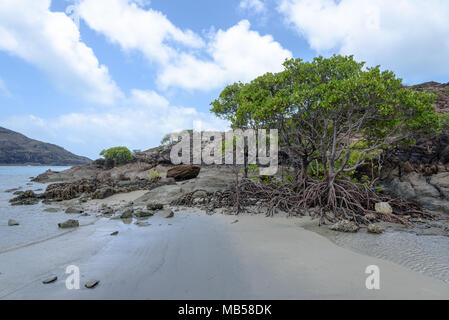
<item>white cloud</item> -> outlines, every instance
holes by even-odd
[[[203,40],[198,36],[188,29],[184,31],[174,26],[161,12],[150,9],[146,10],[134,2],[127,0],[84,0],[79,3],[78,10],[80,17],[86,21],[90,28],[105,35],[112,43],[117,43],[125,50],[140,50],[149,60],[164,64],[169,62],[177,54],[176,45],[180,45],[192,48],[201,48],[204,44]]]
[[[204,130],[224,130],[229,126],[226,122],[218,119],[213,115],[199,112],[192,108],[172,106],[167,99],[152,91],[132,90],[130,97],[126,98],[121,106],[113,107],[103,112],[91,111],[66,114],[53,118],[42,118],[34,115],[18,116],[0,120],[0,125],[20,132],[38,140],[47,141],[66,147],[72,152],[96,158],[101,150],[109,147],[122,145],[127,146],[131,149],[139,149],[144,150],[159,145],[160,140],[165,134],[192,128],[195,121],[202,121]]]
[[[266,7],[265,4],[262,0],[241,0],[239,4],[239,7],[242,9],[250,11],[254,11],[256,13],[262,13],[266,11]]]
[[[100,65],[92,50],[80,41],[80,34],[73,21],[63,13],[49,12],[50,0],[23,0],[19,3],[14,0],[1,0],[0,5],[0,49],[19,57],[36,66],[48,74],[58,87],[74,95],[78,95],[94,102],[106,104],[111,104],[122,94],[109,75],[108,70],[104,65]]]
[[[266,72],[282,70],[282,61],[292,56],[291,52],[285,49],[269,35],[263,36],[257,32],[250,30],[250,25],[248,21],[244,20],[225,31],[221,30],[214,34],[206,41],[196,34],[189,30],[181,30],[175,26],[160,12],[150,9],[144,9],[135,3],[128,0],[84,0],[78,5],[81,18],[85,20],[89,27],[103,34],[111,41],[120,45],[123,50],[139,50],[150,62],[156,62],[159,67],[158,83],[161,88],[178,87],[185,89],[194,89],[207,90],[219,88],[227,83],[239,80],[246,81]],[[263,4],[259,1],[253,1],[258,9]],[[207,59],[197,57],[200,55],[207,56]]]
[[[344,54],[353,54],[360,60],[366,61],[371,65],[381,64],[385,68],[393,70],[410,81],[437,80],[448,76],[449,70],[449,2],[440,0],[399,0],[395,1],[383,0],[280,0],[279,10],[296,29],[309,43],[311,48],[321,53],[336,52]]]
[[[172,64],[166,67],[159,76],[158,81],[163,88],[174,86],[186,89],[194,89],[207,90],[219,88],[225,84],[237,81],[248,81],[267,72],[274,72],[281,71],[284,60],[292,57],[292,53],[284,48],[269,35],[261,36],[258,32],[250,30],[250,24],[246,19],[225,31],[220,30],[214,35],[208,44],[207,51],[211,58],[207,60],[199,59],[189,54],[183,54]]]

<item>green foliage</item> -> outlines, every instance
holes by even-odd
[[[435,95],[425,92],[412,91],[404,87],[401,80],[390,71],[381,71],[379,66],[372,68],[365,68],[364,63],[357,62],[350,56],[336,55],[330,58],[318,57],[309,62],[298,59],[287,60],[284,64],[284,71],[274,74],[268,73],[246,84],[236,83],[225,88],[217,100],[211,103],[213,112],[219,117],[229,120],[234,128],[278,128],[280,135],[280,145],[286,148],[306,166],[315,161],[316,167],[306,171],[319,176],[333,176],[353,170],[367,159],[377,156],[382,149],[398,143],[409,143],[418,136],[435,133],[440,121],[433,108]],[[353,142],[363,139],[363,145]]]
[[[131,152],[128,148],[124,147],[114,147],[109,149],[101,151],[100,156],[102,156],[106,159],[110,160],[114,160],[117,164],[123,164],[129,162],[133,160],[133,157]]]
[[[149,182],[153,183],[159,181],[161,179],[161,175],[156,171],[155,170],[151,170],[148,178]]]
[[[449,113],[445,113],[443,114],[439,114],[439,120],[440,126],[442,130],[449,131]]]

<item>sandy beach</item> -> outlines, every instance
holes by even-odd
[[[149,226],[140,227],[129,221],[116,220],[92,216],[77,228],[53,237],[0,252],[0,299],[7,299],[449,299],[449,285],[390,262],[370,257],[339,247],[326,238],[301,227],[310,222],[308,218],[265,217],[261,215],[230,216],[216,213],[212,217],[197,209],[175,209],[175,217],[168,219],[157,216],[148,219]],[[377,265],[380,269],[380,290],[368,290],[365,285],[366,278],[365,269],[371,265]],[[88,204],[93,208],[104,203],[112,204],[132,201],[140,197],[143,192],[139,191],[128,194],[116,195],[106,200],[97,200]],[[69,265],[79,266],[81,278],[79,290],[67,290],[65,281],[69,275],[64,272]],[[100,280],[100,284],[92,290],[83,287],[88,280]],[[59,278],[55,283],[44,285],[42,281],[54,275]],[[115,231],[120,231],[117,236],[109,235]]]

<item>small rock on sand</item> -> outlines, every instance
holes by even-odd
[[[16,221],[12,219],[11,218],[8,222],[8,226],[16,226],[20,225],[19,222]]]
[[[114,231],[116,232],[113,232],[109,235],[114,236],[115,236],[119,234],[119,231]]]
[[[138,211],[135,215],[136,217],[141,218],[150,217],[154,215],[154,213],[150,211]]]
[[[44,284],[49,284],[55,282],[58,278],[57,276],[53,276],[41,282]]]
[[[368,231],[368,233],[376,234],[380,234],[383,233],[384,229],[380,226],[375,224],[370,224],[367,229]]]
[[[147,205],[147,209],[152,211],[161,210],[162,210],[164,206],[162,205],[164,204],[156,203],[151,203]]]
[[[47,208],[43,210],[44,212],[55,213],[60,211],[60,209],[56,208]]]
[[[145,227],[151,225],[147,222],[143,221],[139,221],[135,223],[136,225],[141,227]]]
[[[359,227],[353,222],[347,220],[343,220],[338,222],[333,225],[329,226],[329,228],[330,230],[342,232],[353,233],[357,232],[359,229]]]
[[[389,203],[385,202],[375,203],[375,208],[376,212],[382,213],[385,214],[392,214],[393,212],[393,210]]]
[[[174,212],[170,209],[164,209],[166,210],[162,210],[158,212],[159,215],[164,218],[172,218],[174,216]]]
[[[100,281],[98,280],[90,280],[92,281],[88,281],[85,285],[86,288],[91,289],[95,288],[98,285]]]
[[[131,208],[129,209],[127,209],[123,211],[120,217],[122,219],[127,219],[132,218],[134,210]]]
[[[61,228],[74,228],[79,227],[79,222],[78,220],[74,220],[70,219],[66,221],[58,224],[58,227]]]
[[[231,222],[231,224],[235,224],[239,222],[239,220],[234,220],[236,221]]]
[[[83,210],[79,208],[70,207],[66,209],[65,213],[70,214],[80,214],[84,212]]]

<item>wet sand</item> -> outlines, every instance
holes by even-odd
[[[104,218],[53,238],[0,253],[0,299],[7,299],[449,299],[449,285],[388,261],[371,257],[342,248],[326,238],[301,227],[309,222],[306,218],[301,219],[280,217],[266,218],[261,215],[230,216],[218,214],[210,216],[196,209],[183,209],[175,213],[175,218],[167,219],[156,216],[149,218],[150,226],[142,227]],[[365,286],[365,268],[370,265],[376,265],[380,267],[381,290],[367,290]],[[80,267],[81,279],[81,290],[67,290],[65,282],[68,276],[65,271],[70,264]],[[107,203],[122,201],[121,196],[129,202],[139,194],[113,196]],[[94,279],[100,280],[100,284],[94,289],[84,288],[84,283]],[[44,286],[41,281],[52,275],[58,276],[58,281]],[[109,234],[115,231],[120,231],[116,237]]]

